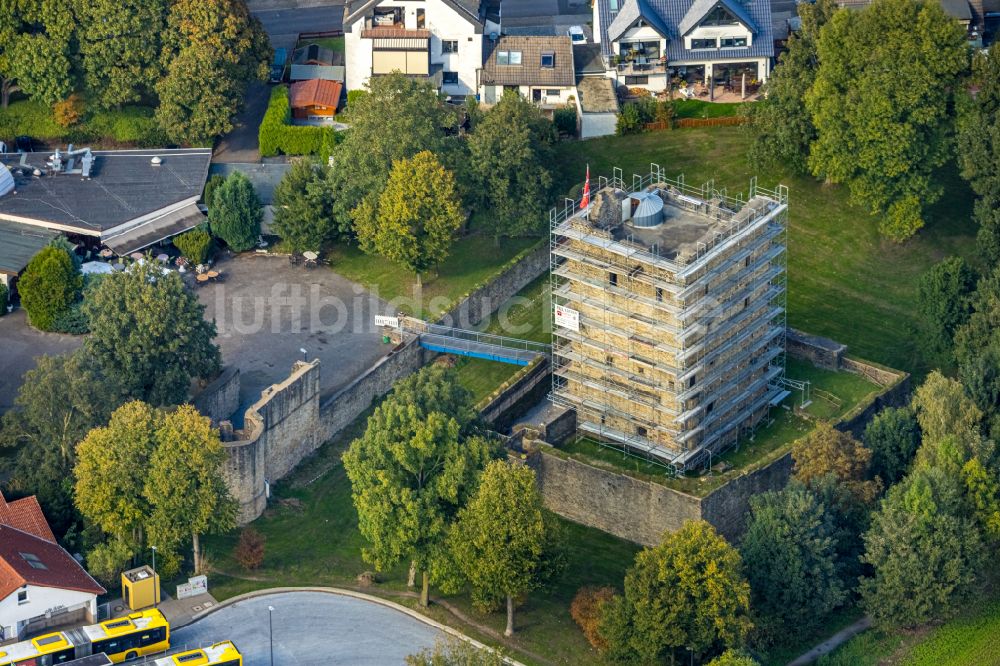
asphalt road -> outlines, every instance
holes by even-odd
[[[268,623],[268,605],[272,606],[274,664],[282,666],[372,665],[383,666],[403,664],[406,656],[432,646],[444,633],[403,613],[375,603],[341,595],[315,592],[292,592],[249,599],[221,609],[190,625],[172,632],[171,645],[193,647],[231,639],[240,650],[247,666],[269,666],[271,662]]]
[[[254,13],[261,21],[275,48],[294,46],[295,37],[301,32],[317,32],[341,29],[343,18],[343,2],[338,2],[328,6],[305,8],[284,9],[259,11]]]
[[[0,362],[0,415],[12,407],[24,373],[36,367],[35,357],[43,355],[57,355],[73,351],[83,343],[83,336],[73,336],[54,333],[43,333],[27,325],[25,310],[17,309],[13,313],[0,316]]]

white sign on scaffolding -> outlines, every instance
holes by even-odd
[[[399,318],[391,316],[375,316],[375,325],[378,327],[384,327],[399,328]]]
[[[565,306],[556,304],[554,307],[554,321],[556,325],[579,333],[579,312]]]

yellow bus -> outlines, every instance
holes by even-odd
[[[241,654],[232,641],[224,641],[205,648],[187,651],[156,659],[153,666],[242,666],[243,662]]]
[[[169,623],[158,609],[150,609],[100,623],[70,630],[43,635],[30,640],[0,647],[0,666],[51,666],[86,656],[104,653],[115,663],[132,660],[142,656],[166,651],[169,647]]]

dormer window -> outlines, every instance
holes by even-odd
[[[498,51],[497,56],[497,64],[501,65],[520,66],[522,62],[522,55],[520,51]]]
[[[736,17],[721,5],[717,5],[704,17],[700,23],[703,26],[713,26],[736,25],[740,23]]]
[[[541,55],[540,66],[543,68],[548,68],[550,69],[555,67],[555,52],[543,52]]]
[[[620,8],[620,4],[619,0],[608,0],[608,5],[610,13],[614,14],[618,12]]]
[[[717,48],[717,44],[716,39],[712,38],[706,39],[691,39],[691,50],[700,49],[713,49]]]
[[[747,38],[745,37],[725,37],[721,39],[721,48],[728,48],[747,47]]]

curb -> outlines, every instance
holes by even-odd
[[[351,590],[331,587],[278,587],[252,591],[219,602],[212,607],[194,614],[188,622],[175,625],[175,629],[192,624],[205,617],[217,611],[243,601],[271,595],[300,592],[314,592],[338,595],[378,604],[404,614],[455,638],[462,640],[480,649],[495,651],[492,647],[466,635],[454,628],[443,624],[407,607],[380,597]],[[504,657],[505,662],[513,666],[526,666],[510,657]]]

